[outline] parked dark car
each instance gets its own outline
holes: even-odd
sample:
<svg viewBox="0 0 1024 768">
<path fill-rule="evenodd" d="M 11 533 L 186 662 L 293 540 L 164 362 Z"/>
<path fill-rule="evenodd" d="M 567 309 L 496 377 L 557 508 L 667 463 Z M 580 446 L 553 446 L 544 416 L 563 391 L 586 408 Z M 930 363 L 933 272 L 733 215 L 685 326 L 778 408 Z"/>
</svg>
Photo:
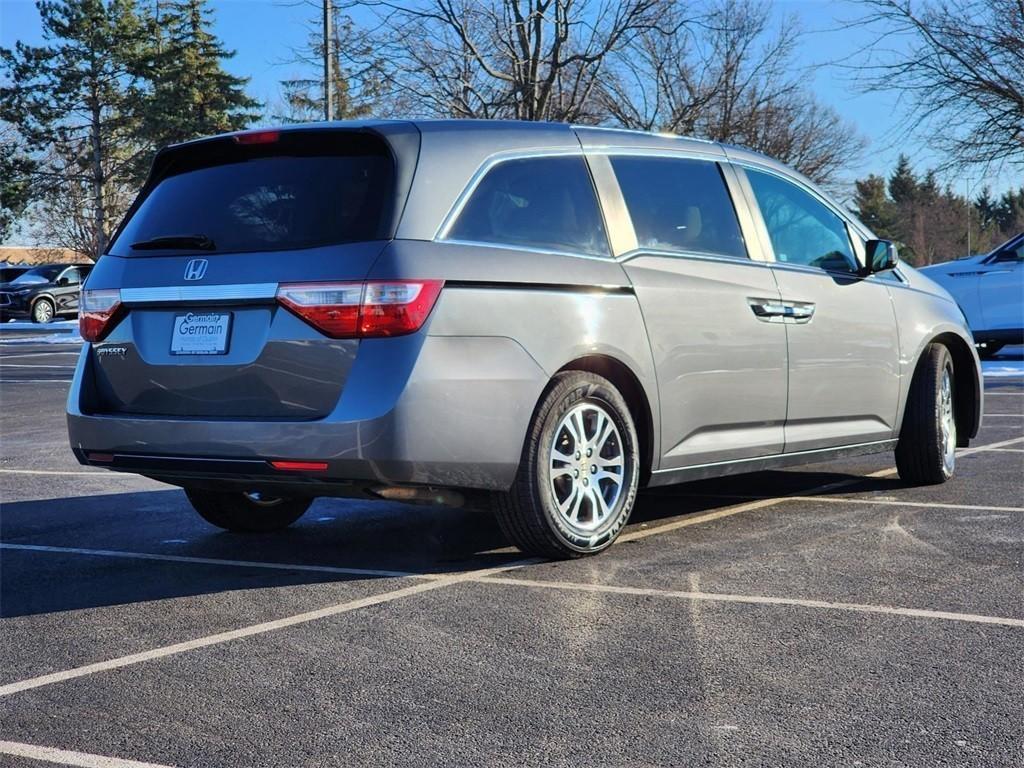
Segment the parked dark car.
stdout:
<svg viewBox="0 0 1024 768">
<path fill-rule="evenodd" d="M 29 269 L 31 268 L 27 266 L 5 266 L 0 267 L 0 285 L 11 281 Z"/>
<path fill-rule="evenodd" d="M 0 284 L 0 319 L 29 318 L 38 323 L 47 323 L 60 316 L 77 317 L 80 286 L 92 269 L 92 265 L 80 264 L 47 264 L 27 269 L 12 280 Z"/>
</svg>

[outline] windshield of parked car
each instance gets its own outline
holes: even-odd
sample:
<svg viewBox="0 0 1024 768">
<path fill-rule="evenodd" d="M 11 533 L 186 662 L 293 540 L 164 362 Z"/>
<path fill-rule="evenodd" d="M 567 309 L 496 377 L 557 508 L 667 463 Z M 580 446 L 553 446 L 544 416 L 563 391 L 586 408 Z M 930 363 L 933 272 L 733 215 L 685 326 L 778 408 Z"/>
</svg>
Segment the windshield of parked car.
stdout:
<svg viewBox="0 0 1024 768">
<path fill-rule="evenodd" d="M 47 266 L 34 268 L 27 271 L 15 278 L 11 284 L 40 284 L 53 282 L 64 267 L 59 265 L 57 266 Z"/>
</svg>

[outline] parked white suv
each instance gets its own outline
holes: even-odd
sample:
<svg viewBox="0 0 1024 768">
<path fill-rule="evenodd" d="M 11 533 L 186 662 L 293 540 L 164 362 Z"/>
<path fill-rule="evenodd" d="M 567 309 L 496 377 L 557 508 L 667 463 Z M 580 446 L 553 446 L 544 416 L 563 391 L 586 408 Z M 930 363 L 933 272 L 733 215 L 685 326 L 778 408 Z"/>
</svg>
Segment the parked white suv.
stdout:
<svg viewBox="0 0 1024 768">
<path fill-rule="evenodd" d="M 1007 344 L 1024 344 L 1024 232 L 986 254 L 925 267 L 921 270 L 949 291 L 958 302 L 967 319 L 982 357 L 991 357 Z"/>
</svg>

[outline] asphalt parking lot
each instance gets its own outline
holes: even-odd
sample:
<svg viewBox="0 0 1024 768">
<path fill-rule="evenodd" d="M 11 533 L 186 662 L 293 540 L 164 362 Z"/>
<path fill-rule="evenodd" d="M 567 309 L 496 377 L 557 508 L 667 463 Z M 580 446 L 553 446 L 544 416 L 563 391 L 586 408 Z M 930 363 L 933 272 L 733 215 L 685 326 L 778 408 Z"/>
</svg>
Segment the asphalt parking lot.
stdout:
<svg viewBox="0 0 1024 768">
<path fill-rule="evenodd" d="M 79 467 L 66 447 L 63 406 L 76 353 L 74 344 L 0 344 L 0 542 L 0 766 L 34 766 L 51 763 L 107 768 L 268 766 L 705 765 L 1021 766 L 1024 759 L 1024 380 L 1011 374 L 1021 348 L 1003 355 L 1007 373 L 989 378 L 986 424 L 971 448 L 960 453 L 956 478 L 940 488 L 908 489 L 896 479 L 890 454 L 687 485 L 644 495 L 621 542 L 600 557 L 567 563 L 525 561 L 507 546 L 493 520 L 478 512 L 320 499 L 294 528 L 277 535 L 235 536 L 207 526 L 190 510 L 181 491 L 148 480 Z"/>
</svg>

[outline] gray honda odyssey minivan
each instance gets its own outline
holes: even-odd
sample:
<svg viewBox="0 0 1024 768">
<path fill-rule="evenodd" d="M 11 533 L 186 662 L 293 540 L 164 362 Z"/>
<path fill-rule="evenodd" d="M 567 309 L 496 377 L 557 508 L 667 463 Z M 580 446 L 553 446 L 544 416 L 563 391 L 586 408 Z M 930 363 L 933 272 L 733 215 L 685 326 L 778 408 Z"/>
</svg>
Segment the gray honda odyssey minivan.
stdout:
<svg viewBox="0 0 1024 768">
<path fill-rule="evenodd" d="M 477 121 L 383 121 L 326 123 L 224 135 L 170 147 L 159 154 L 144 188 L 87 281 L 81 296 L 82 351 L 68 402 L 70 443 L 81 463 L 133 472 L 183 487 L 200 516 L 232 531 L 270 531 L 292 524 L 317 496 L 355 496 L 453 504 L 487 495 L 508 537 L 525 552 L 556 558 L 592 554 L 610 545 L 627 522 L 639 488 L 892 449 L 904 481 L 940 484 L 953 474 L 956 448 L 978 433 L 983 397 L 978 358 L 960 310 L 941 287 L 898 261 L 895 251 L 805 178 L 761 155 L 729 146 L 677 137 L 556 124 Z"/>
</svg>

